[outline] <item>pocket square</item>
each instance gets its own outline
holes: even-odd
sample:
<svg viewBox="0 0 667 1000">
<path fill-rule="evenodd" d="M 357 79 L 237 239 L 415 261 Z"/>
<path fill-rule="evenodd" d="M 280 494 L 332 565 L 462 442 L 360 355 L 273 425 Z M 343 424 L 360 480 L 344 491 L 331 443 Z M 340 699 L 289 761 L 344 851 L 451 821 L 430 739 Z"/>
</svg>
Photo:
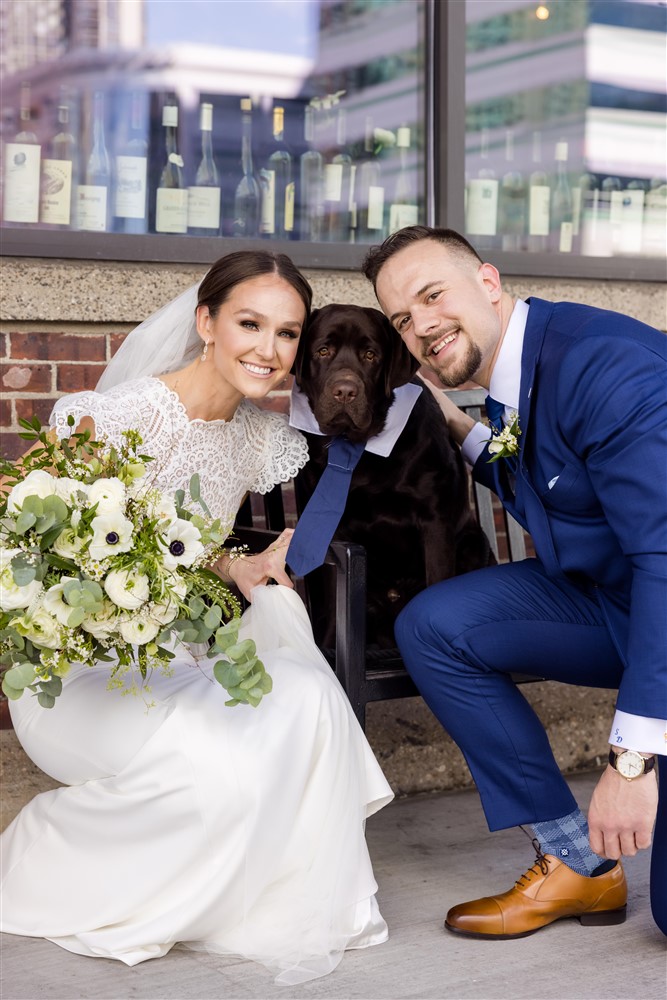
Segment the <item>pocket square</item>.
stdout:
<svg viewBox="0 0 667 1000">
<path fill-rule="evenodd" d="M 549 490 L 553 489 L 553 488 L 560 477 L 557 475 L 550 480 L 547 485 Z"/>
</svg>

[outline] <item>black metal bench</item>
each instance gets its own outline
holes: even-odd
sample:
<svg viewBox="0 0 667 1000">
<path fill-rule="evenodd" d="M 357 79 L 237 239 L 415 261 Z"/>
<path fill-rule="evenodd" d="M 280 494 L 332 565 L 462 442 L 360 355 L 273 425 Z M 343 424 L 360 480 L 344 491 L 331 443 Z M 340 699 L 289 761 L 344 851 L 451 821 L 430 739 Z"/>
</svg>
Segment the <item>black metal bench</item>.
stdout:
<svg viewBox="0 0 667 1000">
<path fill-rule="evenodd" d="M 322 650 L 341 683 L 362 726 L 365 722 L 366 705 L 370 702 L 418 695 L 418 691 L 405 669 L 398 650 L 375 650 L 366 648 L 366 553 L 361 545 L 335 541 L 329 548 L 325 563 L 333 567 L 336 575 L 336 633 L 335 648 Z M 516 561 L 526 557 L 526 536 L 521 526 L 508 515 L 489 490 L 471 480 L 472 497 L 480 524 L 486 533 L 498 561 Z M 246 501 L 239 514 L 234 531 L 235 536 L 255 551 L 265 548 L 286 525 L 285 501 L 282 488 L 278 486 L 263 498 L 263 503 Z M 449 396 L 476 421 L 482 416 L 485 393 L 482 389 L 451 391 Z M 295 585 L 308 606 L 309 600 L 307 580 L 296 580 Z M 516 676 L 516 680 L 538 679 Z"/>
</svg>

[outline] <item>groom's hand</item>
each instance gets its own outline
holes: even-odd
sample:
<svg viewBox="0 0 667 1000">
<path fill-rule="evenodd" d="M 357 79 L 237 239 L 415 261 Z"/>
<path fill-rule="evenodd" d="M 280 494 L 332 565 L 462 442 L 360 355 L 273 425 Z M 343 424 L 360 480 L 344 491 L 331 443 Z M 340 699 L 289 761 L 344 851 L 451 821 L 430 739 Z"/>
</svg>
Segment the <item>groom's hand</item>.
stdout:
<svg viewBox="0 0 667 1000">
<path fill-rule="evenodd" d="M 634 856 L 637 851 L 650 846 L 657 808 L 658 796 L 656 775 L 654 771 L 629 781 L 608 765 L 595 788 L 588 813 L 589 832 L 591 849 L 598 855 L 612 859 L 619 859 L 622 855 Z"/>
</svg>

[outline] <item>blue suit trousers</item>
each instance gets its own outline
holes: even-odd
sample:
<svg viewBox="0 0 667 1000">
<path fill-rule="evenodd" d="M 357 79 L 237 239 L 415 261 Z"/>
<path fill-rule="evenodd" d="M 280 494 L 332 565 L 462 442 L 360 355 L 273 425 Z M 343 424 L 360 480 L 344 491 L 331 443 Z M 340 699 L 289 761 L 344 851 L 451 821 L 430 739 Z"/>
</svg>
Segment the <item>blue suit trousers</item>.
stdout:
<svg viewBox="0 0 667 1000">
<path fill-rule="evenodd" d="M 396 622 L 396 639 L 405 663 L 429 707 L 462 750 L 479 791 L 490 830 L 554 819 L 570 813 L 577 805 L 555 761 L 545 729 L 510 675 L 522 673 L 582 686 L 617 688 L 624 670 L 593 588 L 588 593 L 568 581 L 549 578 L 538 559 L 490 567 L 438 583 L 418 595 L 403 611 Z M 667 934 L 667 789 L 661 796 L 652 861 L 652 900 L 656 922 Z"/>
</svg>

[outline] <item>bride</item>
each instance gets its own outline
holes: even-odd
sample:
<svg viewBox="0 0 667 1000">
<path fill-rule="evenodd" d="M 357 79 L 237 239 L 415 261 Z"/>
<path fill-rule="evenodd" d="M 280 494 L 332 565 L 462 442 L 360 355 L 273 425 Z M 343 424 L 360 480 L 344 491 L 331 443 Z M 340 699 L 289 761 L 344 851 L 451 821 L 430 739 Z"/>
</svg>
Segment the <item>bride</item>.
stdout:
<svg viewBox="0 0 667 1000">
<path fill-rule="evenodd" d="M 210 676 L 210 661 L 181 646 L 172 675 L 152 678 L 152 707 L 147 712 L 142 700 L 106 691 L 108 671 L 74 665 L 54 709 L 45 710 L 28 694 L 10 704 L 13 724 L 24 749 L 37 765 L 66 786 L 36 796 L 2 835 L 4 932 L 43 937 L 77 954 L 118 959 L 130 966 L 165 954 L 174 946 L 253 958 L 276 972 L 278 982 L 294 984 L 332 972 L 346 950 L 384 942 L 388 932 L 375 900 L 376 887 L 364 835 L 365 819 L 391 800 L 392 793 L 332 671 L 315 646 L 306 613 L 285 572 L 284 557 L 292 532 L 288 530 L 266 552 L 241 558 L 225 553 L 215 569 L 253 602 L 244 615 L 241 636 L 251 636 L 275 686 L 259 707 L 224 707 L 226 693 Z M 128 426 L 139 430 L 157 468 L 156 485 L 165 490 L 186 489 L 193 472 L 200 473 L 202 494 L 213 515 L 230 524 L 247 491 L 264 492 L 293 477 L 307 459 L 306 441 L 278 414 L 259 409 L 252 401 L 262 399 L 288 377 L 311 303 L 311 288 L 287 256 L 261 251 L 240 251 L 217 260 L 200 284 L 161 310 L 130 334 L 95 390 L 59 399 L 50 422 L 59 438 L 71 434 L 68 419 L 115 444 Z"/>
</svg>

